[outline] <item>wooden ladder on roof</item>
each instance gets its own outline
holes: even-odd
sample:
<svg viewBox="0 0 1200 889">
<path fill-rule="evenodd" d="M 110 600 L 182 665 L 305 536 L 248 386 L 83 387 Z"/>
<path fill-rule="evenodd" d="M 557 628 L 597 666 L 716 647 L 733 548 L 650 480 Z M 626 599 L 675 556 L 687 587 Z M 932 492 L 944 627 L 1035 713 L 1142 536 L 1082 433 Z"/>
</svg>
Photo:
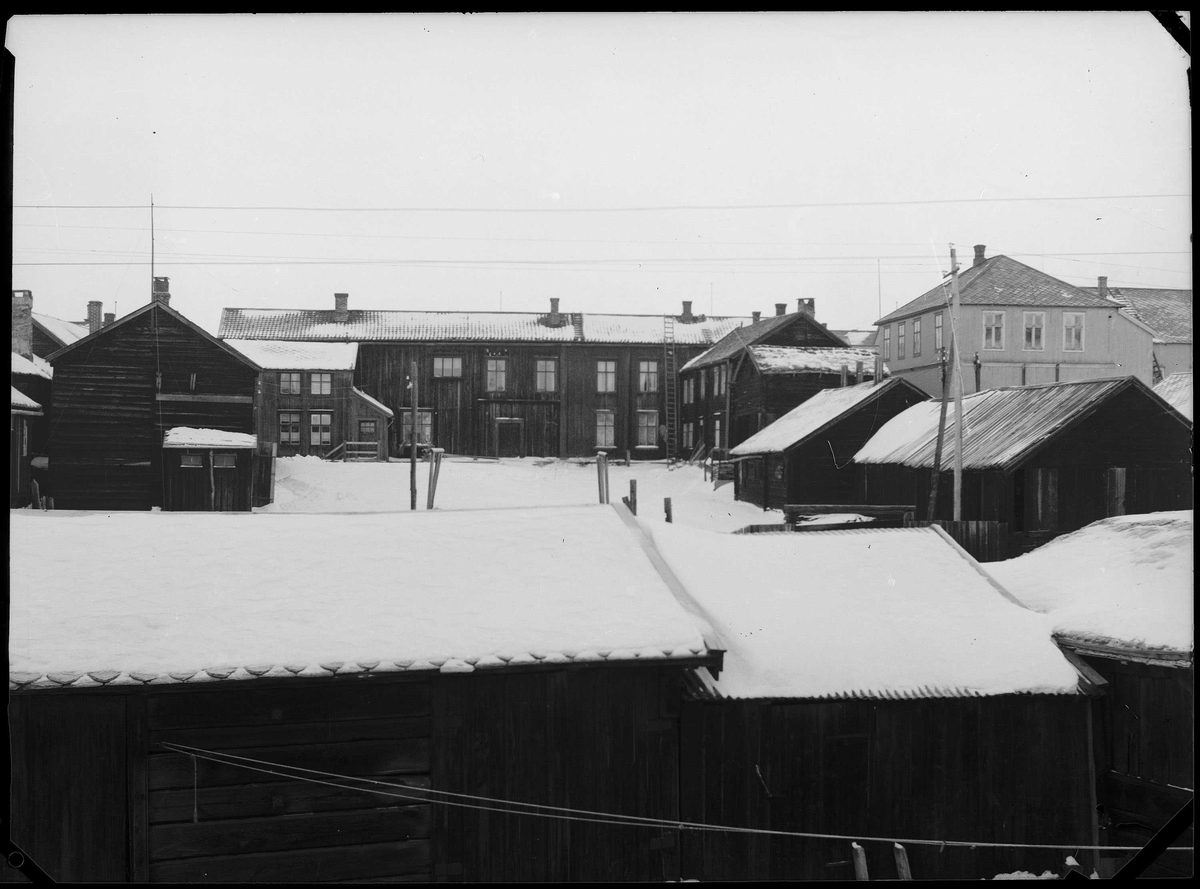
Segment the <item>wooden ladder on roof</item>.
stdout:
<svg viewBox="0 0 1200 889">
<path fill-rule="evenodd" d="M 663 331 L 664 361 L 663 387 L 666 424 L 666 457 L 668 464 L 677 459 L 677 437 L 678 431 L 677 402 L 677 375 L 674 330 L 675 318 L 665 314 Z"/>
</svg>

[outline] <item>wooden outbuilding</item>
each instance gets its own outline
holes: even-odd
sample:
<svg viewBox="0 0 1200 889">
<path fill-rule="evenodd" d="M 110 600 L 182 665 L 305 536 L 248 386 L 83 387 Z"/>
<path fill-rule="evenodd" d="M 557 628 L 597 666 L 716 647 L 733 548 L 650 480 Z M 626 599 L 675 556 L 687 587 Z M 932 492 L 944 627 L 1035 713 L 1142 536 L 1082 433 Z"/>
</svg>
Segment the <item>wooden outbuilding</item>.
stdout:
<svg viewBox="0 0 1200 889">
<path fill-rule="evenodd" d="M 786 504 L 856 504 L 863 488 L 857 477 L 860 468 L 852 462 L 853 455 L 890 419 L 927 398 L 922 390 L 900 377 L 878 383 L 872 382 L 821 391 L 732 449 L 730 453 L 735 462 L 735 499 L 757 503 L 765 509 L 780 509 Z"/>
<path fill-rule="evenodd" d="M 143 510 L 163 505 L 166 490 L 162 444 L 165 432 L 180 425 L 253 435 L 255 390 L 260 367 L 171 308 L 166 278 L 157 278 L 153 302 L 51 354 L 55 378 L 49 438 L 50 481 L 58 508 Z"/>
<path fill-rule="evenodd" d="M 163 509 L 169 511 L 250 511 L 253 504 L 254 466 L 258 445 L 255 436 L 216 430 L 179 427 L 167 431 L 163 444 L 163 469 L 166 486 Z"/>
<path fill-rule="evenodd" d="M 45 416 L 41 406 L 12 385 L 10 405 L 10 508 L 24 506 L 31 502 L 32 458 L 31 453 L 32 428 Z"/>
</svg>

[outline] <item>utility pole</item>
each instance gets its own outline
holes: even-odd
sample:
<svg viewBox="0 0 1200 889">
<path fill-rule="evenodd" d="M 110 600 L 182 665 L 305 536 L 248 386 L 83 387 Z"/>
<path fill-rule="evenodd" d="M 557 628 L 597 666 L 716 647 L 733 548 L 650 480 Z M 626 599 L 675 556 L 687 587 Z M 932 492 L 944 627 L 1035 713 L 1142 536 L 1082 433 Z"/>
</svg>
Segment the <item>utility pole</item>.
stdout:
<svg viewBox="0 0 1200 889">
<path fill-rule="evenodd" d="M 150 207 L 151 235 L 151 298 L 153 301 L 153 289 L 155 266 L 155 243 L 154 220 L 154 211 L 153 196 L 151 195 Z"/>
<path fill-rule="evenodd" d="M 417 451 L 417 419 L 418 397 L 417 362 L 415 358 L 411 363 L 411 429 L 410 452 L 410 476 L 411 510 L 417 510 L 417 503 L 416 457 Z"/>
<path fill-rule="evenodd" d="M 927 517 L 930 522 L 935 521 L 941 470 L 946 419 L 949 390 L 945 349 L 943 347 L 939 355 L 939 362 L 941 370 L 942 395 L 940 407 L 940 413 L 934 460 L 931 477 Z"/>
<path fill-rule="evenodd" d="M 952 281 L 950 313 L 951 325 L 951 372 L 954 383 L 955 407 L 954 503 L 953 516 L 956 522 L 962 520 L 962 456 L 963 441 L 962 418 L 962 376 L 959 364 L 959 350 L 956 333 L 957 325 L 956 320 L 959 298 L 958 268 L 955 249 L 951 245 L 951 271 Z"/>
</svg>

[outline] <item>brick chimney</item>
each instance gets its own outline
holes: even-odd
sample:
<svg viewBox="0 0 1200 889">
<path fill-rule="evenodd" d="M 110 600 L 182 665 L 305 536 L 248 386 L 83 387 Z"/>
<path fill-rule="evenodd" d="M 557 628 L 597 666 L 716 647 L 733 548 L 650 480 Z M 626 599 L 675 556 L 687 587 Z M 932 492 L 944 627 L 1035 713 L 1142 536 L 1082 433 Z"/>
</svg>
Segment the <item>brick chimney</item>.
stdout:
<svg viewBox="0 0 1200 889">
<path fill-rule="evenodd" d="M 690 323 L 695 320 L 692 311 L 692 301 L 682 301 L 683 311 L 680 320 L 685 323 Z"/>
<path fill-rule="evenodd" d="M 348 309 L 348 293 L 335 293 L 335 322 L 344 323 L 348 321 L 349 314 Z"/>
<path fill-rule="evenodd" d="M 986 245 L 974 245 L 974 252 L 973 267 L 979 266 L 986 261 L 985 255 Z"/>
<path fill-rule="evenodd" d="M 115 313 L 110 312 L 104 314 L 102 328 L 110 325 L 115 322 Z"/>
<path fill-rule="evenodd" d="M 787 306 L 786 303 L 775 303 L 776 316 L 781 316 L 786 314 L 786 310 Z"/>
<path fill-rule="evenodd" d="M 101 329 L 102 325 L 102 301 L 89 301 L 87 311 L 87 320 L 89 333 L 94 333 Z"/>
<path fill-rule="evenodd" d="M 562 325 L 562 317 L 559 308 L 560 298 L 550 298 L 550 313 L 547 319 L 548 326 L 557 327 Z"/>
<path fill-rule="evenodd" d="M 1110 298 L 1107 282 L 1107 276 L 1098 276 L 1098 292 L 1100 297 L 1106 299 Z"/>
<path fill-rule="evenodd" d="M 761 318 L 761 311 L 752 311 L 752 323 L 758 323 Z"/>
<path fill-rule="evenodd" d="M 160 302 L 165 306 L 169 306 L 171 295 L 169 291 L 169 277 L 154 277 L 152 289 L 152 301 L 156 302 Z"/>
<path fill-rule="evenodd" d="M 12 290 L 12 352 L 27 358 L 32 358 L 32 307 L 33 301 L 32 292 L 28 290 Z"/>
<path fill-rule="evenodd" d="M 797 311 L 808 315 L 811 317 L 815 317 L 815 300 L 811 298 L 800 298 L 798 301 L 798 306 Z"/>
</svg>

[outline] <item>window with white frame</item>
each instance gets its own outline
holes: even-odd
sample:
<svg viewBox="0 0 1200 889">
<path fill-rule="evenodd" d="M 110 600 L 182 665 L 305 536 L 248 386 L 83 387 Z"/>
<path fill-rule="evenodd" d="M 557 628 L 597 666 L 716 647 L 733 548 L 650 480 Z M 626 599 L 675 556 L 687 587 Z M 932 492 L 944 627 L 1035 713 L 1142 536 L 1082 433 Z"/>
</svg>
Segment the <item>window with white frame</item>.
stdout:
<svg viewBox="0 0 1200 889">
<path fill-rule="evenodd" d="M 599 393 L 612 393 L 616 391 L 616 360 L 600 360 L 596 362 L 597 387 L 596 391 Z"/>
<path fill-rule="evenodd" d="M 310 376 L 310 394 L 315 395 L 330 395 L 332 392 L 332 373 L 325 373 L 312 373 Z"/>
<path fill-rule="evenodd" d="M 714 417 L 713 422 L 713 447 L 718 448 L 722 447 L 721 430 L 721 419 L 718 417 Z"/>
<path fill-rule="evenodd" d="M 884 328 L 883 333 L 883 359 L 886 361 L 891 359 L 891 327 L 889 326 Z"/>
<path fill-rule="evenodd" d="M 490 392 L 502 392 L 506 390 L 506 381 L 507 359 L 503 358 L 487 358 L 486 363 L 486 390 Z"/>
<path fill-rule="evenodd" d="M 430 444 L 432 439 L 432 410 L 417 408 L 417 444 Z M 412 441 L 412 409 L 408 409 L 402 409 L 402 428 L 401 432 L 402 440 L 407 443 Z"/>
<path fill-rule="evenodd" d="M 213 469 L 232 469 L 236 468 L 236 458 L 234 453 L 214 453 L 213 458 Z"/>
<path fill-rule="evenodd" d="M 597 410 L 596 415 L 596 447 L 600 448 L 607 447 L 615 447 L 615 431 L 614 412 L 610 410 Z"/>
<path fill-rule="evenodd" d="M 683 385 L 683 404 L 690 404 L 694 402 L 694 395 L 695 389 L 694 382 L 694 378 L 690 377 L 685 379 Z"/>
<path fill-rule="evenodd" d="M 203 456 L 200 454 L 185 453 L 181 455 L 181 468 L 203 468 Z"/>
<path fill-rule="evenodd" d="M 657 392 L 659 387 L 658 376 L 658 361 L 639 361 L 639 392 Z"/>
<path fill-rule="evenodd" d="M 1084 351 L 1084 313 L 1077 313 L 1063 312 L 1063 350 L 1068 351 Z"/>
<path fill-rule="evenodd" d="M 935 352 L 940 353 L 943 348 L 943 313 L 939 312 L 934 314 L 934 346 Z"/>
<path fill-rule="evenodd" d="M 310 414 L 310 445 L 318 447 L 331 445 L 332 413 L 324 412 L 315 412 Z"/>
<path fill-rule="evenodd" d="M 436 378 L 461 378 L 462 374 L 462 358 L 459 356 L 434 356 L 433 361 L 433 376 Z"/>
<path fill-rule="evenodd" d="M 299 395 L 301 390 L 301 372 L 282 372 L 279 374 L 280 394 L 285 395 Z"/>
<path fill-rule="evenodd" d="M 557 359 L 537 359 L 535 373 L 535 389 L 539 392 L 552 392 L 557 391 Z"/>
<path fill-rule="evenodd" d="M 658 439 L 658 411 L 637 411 L 637 447 L 657 447 Z"/>
<path fill-rule="evenodd" d="M 903 359 L 905 356 L 905 350 L 906 332 L 907 322 L 901 321 L 897 327 L 897 359 Z"/>
<path fill-rule="evenodd" d="M 1023 350 L 1044 351 L 1044 336 L 1045 312 L 1024 312 L 1023 317 L 1024 339 Z"/>
<path fill-rule="evenodd" d="M 983 349 L 988 350 L 1004 350 L 1004 312 L 985 312 L 983 314 Z"/>
<path fill-rule="evenodd" d="M 921 329 L 922 323 L 920 318 L 914 318 L 912 324 L 912 358 L 920 357 L 922 348 L 921 337 Z"/>
<path fill-rule="evenodd" d="M 301 441 L 301 414 L 297 412 L 279 412 L 280 444 L 291 445 L 299 445 Z"/>
</svg>

